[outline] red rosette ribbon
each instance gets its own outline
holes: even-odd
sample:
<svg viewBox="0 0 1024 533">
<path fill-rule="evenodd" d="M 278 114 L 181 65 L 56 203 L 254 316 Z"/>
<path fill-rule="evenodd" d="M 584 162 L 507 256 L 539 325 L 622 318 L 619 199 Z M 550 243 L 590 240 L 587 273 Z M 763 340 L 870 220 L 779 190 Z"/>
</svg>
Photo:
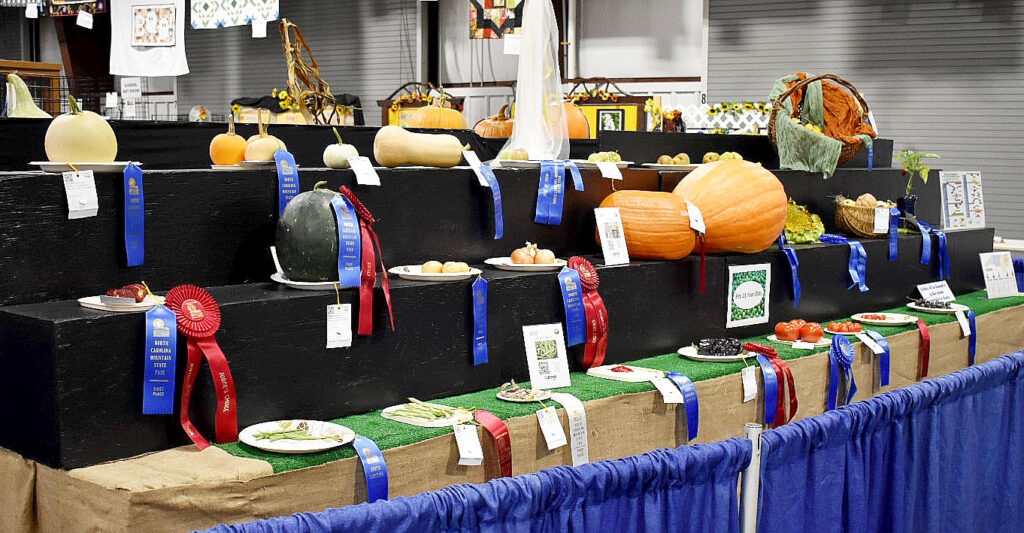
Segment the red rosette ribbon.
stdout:
<svg viewBox="0 0 1024 533">
<path fill-rule="evenodd" d="M 345 186 L 340 186 L 339 191 L 353 206 L 360 221 L 362 249 L 361 281 L 359 292 L 360 301 L 358 331 L 358 335 L 372 335 L 373 327 L 373 291 L 376 280 L 376 264 L 378 256 L 380 260 L 382 286 L 389 314 L 392 332 L 395 328 L 387 272 L 383 259 L 378 237 L 371 227 L 376 221 L 368 209 L 356 196 L 352 191 Z"/>
<path fill-rule="evenodd" d="M 585 347 L 584 366 L 589 368 L 603 365 L 607 349 L 609 326 L 608 311 L 597 290 L 600 281 L 595 267 L 587 260 L 578 256 L 573 256 L 567 262 L 568 266 L 579 273 L 581 282 L 583 301 L 587 325 L 587 339 Z"/>
<path fill-rule="evenodd" d="M 776 375 L 778 386 L 778 397 L 776 403 L 777 407 L 775 419 L 777 427 L 792 421 L 798 409 L 798 402 L 794 378 L 791 370 L 786 362 L 782 360 L 775 349 L 764 344 L 749 342 L 743 345 L 744 349 L 751 352 L 759 353 L 766 356 L 771 364 Z M 788 418 L 786 414 L 785 405 L 783 401 L 784 392 L 783 387 L 784 382 L 788 389 L 790 408 Z"/>
<path fill-rule="evenodd" d="M 182 385 L 180 416 L 182 428 L 197 447 L 201 450 L 209 447 L 209 443 L 194 426 L 189 417 L 189 409 L 192 392 L 201 362 L 204 357 L 209 365 L 218 403 L 216 415 L 216 435 L 218 444 L 238 441 L 236 393 L 229 365 L 214 336 L 221 323 L 220 309 L 213 297 L 202 288 L 192 285 L 182 285 L 172 289 L 166 296 L 166 305 L 176 314 L 178 331 L 187 337 L 188 362 Z"/>
</svg>

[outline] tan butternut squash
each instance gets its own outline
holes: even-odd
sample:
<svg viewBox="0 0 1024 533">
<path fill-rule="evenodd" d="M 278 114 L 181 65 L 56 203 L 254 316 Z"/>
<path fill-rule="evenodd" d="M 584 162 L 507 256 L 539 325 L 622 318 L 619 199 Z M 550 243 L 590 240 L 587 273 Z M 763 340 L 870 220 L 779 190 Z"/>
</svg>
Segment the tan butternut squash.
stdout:
<svg viewBox="0 0 1024 533">
<path fill-rule="evenodd" d="M 374 156 L 380 166 L 393 167 L 404 165 L 417 165 L 448 168 L 459 164 L 462 159 L 463 146 L 454 135 L 412 133 L 398 126 L 389 125 L 381 128 L 376 135 L 374 141 Z"/>
</svg>

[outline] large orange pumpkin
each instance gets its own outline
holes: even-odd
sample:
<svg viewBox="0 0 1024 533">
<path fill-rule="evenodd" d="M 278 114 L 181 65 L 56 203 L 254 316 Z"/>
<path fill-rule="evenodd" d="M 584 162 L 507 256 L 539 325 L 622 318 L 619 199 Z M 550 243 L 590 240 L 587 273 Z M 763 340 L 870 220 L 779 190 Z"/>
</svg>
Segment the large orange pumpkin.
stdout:
<svg viewBox="0 0 1024 533">
<path fill-rule="evenodd" d="M 627 248 L 631 258 L 675 260 L 688 256 L 695 246 L 695 235 L 690 226 L 685 202 L 680 196 L 665 192 L 625 190 L 612 193 L 601 202 L 600 207 L 615 207 L 619 209 L 622 221 Z"/>
<path fill-rule="evenodd" d="M 564 101 L 564 109 L 567 119 L 569 139 L 581 139 L 590 138 L 590 127 L 588 119 L 582 110 L 571 101 Z"/>
<path fill-rule="evenodd" d="M 505 114 L 509 104 L 504 104 L 497 114 L 480 120 L 474 126 L 474 131 L 483 138 L 509 138 L 513 129 L 514 121 Z"/>
<path fill-rule="evenodd" d="M 446 98 L 442 97 L 436 98 L 432 104 L 420 108 L 412 114 L 408 122 L 408 127 L 423 128 L 460 129 L 467 129 L 467 124 L 465 118 L 460 111 L 445 106 Z"/>
<path fill-rule="evenodd" d="M 773 244 L 784 229 L 787 213 L 787 199 L 783 186 L 776 176 L 756 163 L 740 160 L 724 160 L 702 165 L 685 177 L 671 193 L 695 204 L 701 211 L 707 230 L 705 238 L 707 252 L 730 252 L 753 253 L 763 251 Z"/>
</svg>

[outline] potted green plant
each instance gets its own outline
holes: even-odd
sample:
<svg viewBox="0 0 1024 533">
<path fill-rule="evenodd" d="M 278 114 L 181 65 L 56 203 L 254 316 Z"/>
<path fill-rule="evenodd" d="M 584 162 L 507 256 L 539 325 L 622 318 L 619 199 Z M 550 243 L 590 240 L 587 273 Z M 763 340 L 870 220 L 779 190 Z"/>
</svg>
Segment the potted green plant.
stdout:
<svg viewBox="0 0 1024 533">
<path fill-rule="evenodd" d="M 903 166 L 902 175 L 908 178 L 908 182 L 905 195 L 897 199 L 897 208 L 904 214 L 915 215 L 917 195 L 912 193 L 915 174 L 919 176 L 922 182 L 926 184 L 931 169 L 931 165 L 926 165 L 923 160 L 927 158 L 940 158 L 940 156 L 932 153 L 914 151 L 910 150 L 903 150 L 894 158 Z M 906 219 L 901 217 L 900 224 L 901 229 L 906 226 Z"/>
</svg>

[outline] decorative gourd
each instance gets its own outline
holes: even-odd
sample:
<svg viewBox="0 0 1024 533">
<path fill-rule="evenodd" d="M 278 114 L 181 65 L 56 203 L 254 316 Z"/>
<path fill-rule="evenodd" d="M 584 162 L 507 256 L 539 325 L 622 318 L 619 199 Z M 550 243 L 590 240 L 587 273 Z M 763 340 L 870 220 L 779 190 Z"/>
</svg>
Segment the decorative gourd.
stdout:
<svg viewBox="0 0 1024 533">
<path fill-rule="evenodd" d="M 285 276 L 291 281 L 329 281 L 338 279 L 338 248 L 337 225 L 331 201 L 337 193 L 324 188 L 326 182 L 321 181 L 315 185 L 313 190 L 301 193 L 288 202 L 278 221 L 275 242 L 277 257 Z"/>
<path fill-rule="evenodd" d="M 246 140 L 235 133 L 235 127 L 232 113 L 228 115 L 228 128 L 227 132 L 216 135 L 212 140 L 209 148 L 211 161 L 216 165 L 236 165 L 244 160 L 244 155 L 247 144 Z"/>
<path fill-rule="evenodd" d="M 474 131 L 482 137 L 489 138 L 508 138 L 511 134 L 515 122 L 505 114 L 509 104 L 504 104 L 497 114 L 480 120 L 474 126 Z"/>
<path fill-rule="evenodd" d="M 564 101 L 564 108 L 567 120 L 569 139 L 579 139 L 590 138 L 590 127 L 588 119 L 582 110 L 572 102 Z"/>
<path fill-rule="evenodd" d="M 245 161 L 274 161 L 274 155 L 278 149 L 288 150 L 284 142 L 279 139 L 267 133 L 268 127 L 262 122 L 262 113 L 257 113 L 258 117 L 258 133 L 252 136 L 247 140 L 247 144 L 244 151 L 244 157 Z"/>
<path fill-rule="evenodd" d="M 680 196 L 665 192 L 659 192 L 626 190 L 612 193 L 601 202 L 600 207 L 619 207 L 627 248 L 631 258 L 675 260 L 688 256 L 695 246 L 695 233 L 691 230 L 685 202 Z"/>
<path fill-rule="evenodd" d="M 8 83 L 13 87 L 15 98 L 15 105 L 12 109 L 8 109 L 7 117 L 12 118 L 51 118 L 50 114 L 36 106 L 28 87 L 20 77 L 13 73 L 8 75 Z"/>
<path fill-rule="evenodd" d="M 442 92 L 441 96 L 434 100 L 432 104 L 420 108 L 413 113 L 409 119 L 408 123 L 409 127 L 424 128 L 457 129 L 467 129 L 467 124 L 465 118 L 460 111 L 444 106 L 448 96 Z"/>
<path fill-rule="evenodd" d="M 116 136 L 107 121 L 95 113 L 80 109 L 75 98 L 68 94 L 70 111 L 53 119 L 46 132 L 44 141 L 45 151 L 49 160 L 56 162 L 113 162 L 118 149 Z"/>
<path fill-rule="evenodd" d="M 463 146 L 455 136 L 446 134 L 434 134 L 412 133 L 398 126 L 388 125 L 378 130 L 374 140 L 374 157 L 381 166 L 394 167 L 404 165 L 418 165 L 448 168 L 457 165 L 462 159 Z"/>
<path fill-rule="evenodd" d="M 707 230 L 705 238 L 707 252 L 730 252 L 755 253 L 766 249 L 773 244 L 784 229 L 787 213 L 787 198 L 783 187 L 776 176 L 756 163 L 740 160 L 726 160 L 702 165 L 685 177 L 672 192 L 697 206 L 701 211 Z"/>
<path fill-rule="evenodd" d="M 350 168 L 349 158 L 359 156 L 357 149 L 352 145 L 343 143 L 342 139 L 336 128 L 332 128 L 338 142 L 327 146 L 324 151 L 322 158 L 325 166 L 332 168 Z"/>
</svg>

